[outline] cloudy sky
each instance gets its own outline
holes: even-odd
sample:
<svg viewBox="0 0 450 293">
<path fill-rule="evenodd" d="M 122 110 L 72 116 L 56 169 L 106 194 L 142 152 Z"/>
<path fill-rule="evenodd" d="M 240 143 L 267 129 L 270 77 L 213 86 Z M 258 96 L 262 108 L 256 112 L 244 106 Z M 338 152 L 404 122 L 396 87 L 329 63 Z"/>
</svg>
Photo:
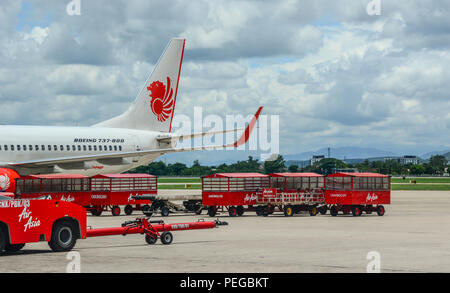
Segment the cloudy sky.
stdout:
<svg viewBox="0 0 450 293">
<path fill-rule="evenodd" d="M 242 1 L 129 1 L 81 0 L 81 15 L 67 15 L 66 7 L 70 0 L 21 1 L 15 0 L 2 0 L 0 4 L 0 95 L 1 107 L 0 124 L 74 125 L 87 126 L 119 114 L 133 101 L 170 38 L 180 37 L 187 38 L 185 56 L 175 114 L 193 116 L 194 106 L 202 106 L 204 115 L 253 114 L 259 104 L 264 106 L 264 115 L 279 115 L 280 152 L 284 154 L 298 153 L 328 147 L 354 146 L 376 148 L 402 154 L 421 154 L 450 148 L 450 2 L 442 0 L 391 1 L 381 0 L 381 15 L 369 15 L 366 10 L 370 0 Z"/>
</svg>

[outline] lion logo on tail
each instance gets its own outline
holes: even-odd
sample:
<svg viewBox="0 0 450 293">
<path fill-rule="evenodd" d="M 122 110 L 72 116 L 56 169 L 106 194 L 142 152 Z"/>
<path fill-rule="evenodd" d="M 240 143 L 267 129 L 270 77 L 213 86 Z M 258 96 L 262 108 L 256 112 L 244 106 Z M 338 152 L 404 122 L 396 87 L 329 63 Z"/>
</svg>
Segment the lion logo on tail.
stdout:
<svg viewBox="0 0 450 293">
<path fill-rule="evenodd" d="M 155 81 L 150 84 L 146 89 L 150 92 L 149 96 L 152 98 L 150 102 L 150 107 L 155 116 L 157 116 L 158 121 L 162 122 L 166 121 L 169 117 L 173 109 L 173 103 L 174 105 L 173 96 L 173 90 L 171 87 L 171 81 L 169 77 L 167 77 L 167 87 L 160 81 Z"/>
</svg>

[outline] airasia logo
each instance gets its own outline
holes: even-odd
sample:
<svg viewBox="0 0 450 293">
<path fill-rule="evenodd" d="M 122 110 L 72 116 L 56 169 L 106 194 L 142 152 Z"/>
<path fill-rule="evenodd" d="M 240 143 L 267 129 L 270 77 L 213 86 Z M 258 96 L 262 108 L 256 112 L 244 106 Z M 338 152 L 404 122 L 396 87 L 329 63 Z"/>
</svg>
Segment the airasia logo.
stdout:
<svg viewBox="0 0 450 293">
<path fill-rule="evenodd" d="M 169 117 L 173 109 L 173 90 L 171 87 L 171 81 L 169 77 L 167 77 L 167 86 L 160 81 L 155 81 L 150 84 L 146 89 L 150 92 L 149 96 L 152 98 L 150 102 L 150 106 L 153 114 L 157 117 L 158 121 L 162 122 L 166 121 Z"/>
<path fill-rule="evenodd" d="M 366 202 L 370 202 L 373 201 L 378 200 L 378 195 L 377 195 L 374 193 L 371 195 L 369 192 L 366 199 Z"/>
<path fill-rule="evenodd" d="M 0 175 L 0 191 L 6 191 L 10 186 L 10 180 L 8 176 L 6 175 Z"/>
</svg>

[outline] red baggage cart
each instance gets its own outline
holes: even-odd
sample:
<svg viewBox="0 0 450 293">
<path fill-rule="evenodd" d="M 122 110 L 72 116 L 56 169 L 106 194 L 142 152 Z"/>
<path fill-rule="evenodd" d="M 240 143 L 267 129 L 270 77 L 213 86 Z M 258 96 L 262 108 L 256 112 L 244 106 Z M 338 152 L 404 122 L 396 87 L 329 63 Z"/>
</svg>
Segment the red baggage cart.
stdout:
<svg viewBox="0 0 450 293">
<path fill-rule="evenodd" d="M 51 174 L 49 175 L 31 175 L 22 177 L 17 180 L 16 195 L 21 198 L 31 199 L 43 197 L 44 198 L 75 203 L 84 207 L 94 215 L 100 216 L 104 210 L 110 210 L 114 216 L 119 215 L 121 210 L 119 206 L 125 205 L 125 214 L 131 214 L 133 210 L 141 210 L 146 208 L 151 201 L 147 199 L 138 199 L 134 196 L 149 195 L 153 195 L 157 193 L 157 177 L 146 174 L 112 174 L 98 175 L 91 178 L 83 175 L 75 174 Z"/>
<path fill-rule="evenodd" d="M 214 217 L 218 210 L 227 210 L 230 216 L 242 216 L 245 210 L 254 210 L 254 206 L 257 202 L 257 191 L 266 188 L 270 187 L 270 176 L 258 173 L 217 173 L 202 177 L 202 204 L 208 208 L 208 215 Z"/>
<path fill-rule="evenodd" d="M 327 208 L 324 202 L 324 176 L 316 173 L 272 173 L 270 176 L 270 188 L 265 188 L 258 192 L 257 204 L 256 211 L 257 215 L 262 215 L 266 216 L 272 213 L 277 209 L 285 214 L 285 216 L 291 216 L 302 211 L 309 211 L 311 216 L 315 216 L 318 212 L 325 213 Z"/>
<path fill-rule="evenodd" d="M 325 201 L 329 208 L 331 216 L 336 216 L 341 210 L 343 214 L 350 214 L 350 212 L 355 216 L 359 216 L 364 212 L 370 214 L 376 211 L 379 216 L 383 216 L 385 212 L 384 204 L 390 204 L 390 176 L 376 173 L 336 173 L 326 176 L 325 193 Z"/>
</svg>

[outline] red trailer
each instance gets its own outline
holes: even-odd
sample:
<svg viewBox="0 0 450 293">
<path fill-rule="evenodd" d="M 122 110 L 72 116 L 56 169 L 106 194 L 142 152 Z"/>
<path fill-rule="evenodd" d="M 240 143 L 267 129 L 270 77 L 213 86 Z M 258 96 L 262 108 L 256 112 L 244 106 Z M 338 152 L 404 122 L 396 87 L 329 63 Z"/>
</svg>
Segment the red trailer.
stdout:
<svg viewBox="0 0 450 293">
<path fill-rule="evenodd" d="M 375 211 L 379 216 L 383 216 L 385 212 L 384 204 L 390 204 L 390 176 L 376 173 L 336 173 L 326 176 L 325 197 L 325 201 L 329 208 L 331 216 L 336 216 L 341 211 L 345 214 L 352 212 L 353 216 L 360 216 L 364 210 L 368 215 Z"/>
<path fill-rule="evenodd" d="M 157 193 L 157 177 L 146 174 L 110 174 L 98 175 L 91 178 L 83 175 L 73 174 L 52 174 L 50 175 L 31 175 L 22 177 L 17 180 L 16 194 L 22 198 L 30 199 L 43 197 L 60 201 L 73 202 L 84 207 L 94 215 L 99 216 L 104 211 L 110 209 L 114 216 L 119 215 L 121 211 L 119 205 L 125 205 L 125 212 L 128 216 L 134 210 L 141 210 L 146 208 L 150 202 L 148 199 L 142 200 L 136 198 L 136 196 L 149 195 L 153 195 Z"/>
<path fill-rule="evenodd" d="M 230 216 L 242 216 L 245 210 L 254 210 L 254 206 L 257 202 L 257 191 L 266 188 L 270 188 L 270 176 L 258 173 L 218 173 L 202 177 L 202 205 L 208 207 L 208 215 L 214 217 L 218 210 L 227 210 Z"/>
<path fill-rule="evenodd" d="M 257 193 L 257 204 L 256 211 L 257 215 L 261 215 L 266 216 L 273 213 L 277 209 L 285 214 L 285 216 L 291 216 L 302 211 L 309 211 L 311 216 L 315 216 L 319 211 L 324 214 L 327 208 L 324 201 L 324 176 L 316 173 L 272 173 L 270 176 L 270 188 L 264 188 Z"/>
</svg>

